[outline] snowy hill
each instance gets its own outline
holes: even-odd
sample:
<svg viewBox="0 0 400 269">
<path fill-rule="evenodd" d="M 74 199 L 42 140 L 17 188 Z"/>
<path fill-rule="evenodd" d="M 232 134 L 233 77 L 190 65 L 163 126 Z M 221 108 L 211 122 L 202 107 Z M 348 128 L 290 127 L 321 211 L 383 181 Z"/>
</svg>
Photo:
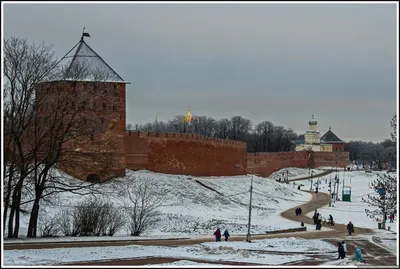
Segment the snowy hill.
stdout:
<svg viewBox="0 0 400 269">
<path fill-rule="evenodd" d="M 130 202 L 125 191 L 127 187 L 139 182 L 150 181 L 151 185 L 163 193 L 164 201 L 160 209 L 162 213 L 161 221 L 152 228 L 146 231 L 142 236 L 179 236 L 212 235 L 216 228 L 228 229 L 232 235 L 239 234 L 246 234 L 247 230 L 249 194 L 251 176 L 217 177 L 192 177 L 177 175 L 160 174 L 147 171 L 135 171 L 127 170 L 126 176 L 115 180 L 111 183 L 100 184 L 95 188 L 104 193 L 103 198 L 112 202 L 115 208 L 121 209 Z M 298 223 L 283 219 L 278 215 L 284 210 L 296 206 L 299 202 L 290 202 L 287 198 L 306 202 L 311 198 L 309 194 L 299 191 L 292 185 L 278 183 L 272 179 L 267 179 L 254 176 L 253 188 L 252 233 L 264 233 L 271 230 L 286 229 L 298 227 Z M 70 193 L 61 193 L 54 199 L 52 204 L 42 204 L 39 221 L 55 216 L 60 215 L 63 210 L 73 207 L 78 202 L 87 197 Z M 21 237 L 26 236 L 26 230 L 30 216 L 23 215 L 21 219 L 21 228 L 20 233 Z M 57 172 L 68 180 L 76 180 L 58 170 Z M 128 235 L 127 230 L 121 229 L 116 235 Z M 29 211 L 32 204 L 28 204 L 24 208 Z"/>
<path fill-rule="evenodd" d="M 286 176 L 288 172 L 289 177 L 288 175 L 289 180 L 294 179 L 305 177 L 309 177 L 310 175 L 310 171 L 314 171 L 314 175 L 322 173 L 326 171 L 325 169 L 314 169 L 308 170 L 310 169 L 305 168 L 287 167 L 289 168 L 284 168 L 277 171 L 271 174 L 268 178 L 277 179 L 283 175 L 286 177 Z"/>
</svg>

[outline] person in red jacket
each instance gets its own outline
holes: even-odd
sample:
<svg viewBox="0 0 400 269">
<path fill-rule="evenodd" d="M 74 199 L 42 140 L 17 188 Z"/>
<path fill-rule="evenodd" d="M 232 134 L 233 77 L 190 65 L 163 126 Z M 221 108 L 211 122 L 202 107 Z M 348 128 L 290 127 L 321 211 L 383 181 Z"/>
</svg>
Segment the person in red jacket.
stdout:
<svg viewBox="0 0 400 269">
<path fill-rule="evenodd" d="M 221 241 L 221 233 L 220 228 L 217 228 L 217 229 L 214 233 L 216 240 L 216 242 Z"/>
</svg>

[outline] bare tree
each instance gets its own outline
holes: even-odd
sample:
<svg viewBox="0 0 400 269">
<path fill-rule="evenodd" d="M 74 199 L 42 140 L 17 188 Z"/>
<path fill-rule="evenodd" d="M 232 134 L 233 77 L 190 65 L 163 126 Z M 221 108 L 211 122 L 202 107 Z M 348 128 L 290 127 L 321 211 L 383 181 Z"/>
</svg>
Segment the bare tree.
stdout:
<svg viewBox="0 0 400 269">
<path fill-rule="evenodd" d="M 167 128 L 168 132 L 177 133 L 193 133 L 192 130 L 192 124 L 184 121 L 184 116 L 182 115 L 177 115 L 179 116 L 175 116 L 174 119 L 167 122 Z"/>
<path fill-rule="evenodd" d="M 391 132 L 391 137 L 393 141 L 397 141 L 397 114 L 395 114 L 391 120 L 391 122 L 390 123 L 393 130 L 392 134 Z"/>
<path fill-rule="evenodd" d="M 203 116 L 195 116 L 190 124 L 192 125 L 192 131 L 193 133 L 202 135 L 206 137 L 213 137 L 215 132 L 216 126 L 216 121 L 213 119 L 209 117 Z"/>
<path fill-rule="evenodd" d="M 260 138 L 260 141 L 261 151 L 265 152 L 272 151 L 272 147 L 271 145 L 273 137 L 275 130 L 274 131 L 275 126 L 270 122 L 269 121 L 265 121 L 256 125 L 255 129 L 256 133 Z"/>
<path fill-rule="evenodd" d="M 397 176 L 391 176 L 384 174 L 382 175 L 377 175 L 377 179 L 371 183 L 371 188 L 377 193 L 373 194 L 368 194 L 367 198 L 362 198 L 362 202 L 367 203 L 369 207 L 373 207 L 370 209 L 365 209 L 367 216 L 374 219 L 378 217 L 382 218 L 383 228 L 384 230 L 388 214 L 397 214 Z"/>
<path fill-rule="evenodd" d="M 227 139 L 229 138 L 230 131 L 232 128 L 232 124 L 230 120 L 228 119 L 222 119 L 218 121 L 216 125 L 216 129 L 215 136 L 216 138 Z"/>
<path fill-rule="evenodd" d="M 18 237 L 20 205 L 23 185 L 26 178 L 32 171 L 32 165 L 34 156 L 33 152 L 29 152 L 25 147 L 27 138 L 25 133 L 34 120 L 34 106 L 35 88 L 36 84 L 54 76 L 54 67 L 56 62 L 53 56 L 52 48 L 43 44 L 37 45 L 35 44 L 29 45 L 26 39 L 13 37 L 4 41 L 4 100 L 5 113 L 4 154 L 5 152 L 4 165 L 8 174 L 7 189 L 4 199 L 4 221 L 6 220 L 7 210 L 10 205 L 10 198 L 12 199 L 11 208 L 8 225 L 8 237 Z M 14 226 L 14 217 L 15 219 L 15 229 Z"/>
<path fill-rule="evenodd" d="M 138 236 L 153 225 L 159 221 L 160 212 L 159 208 L 162 204 L 164 198 L 164 194 L 163 190 L 158 188 L 158 186 L 152 185 L 148 179 L 141 182 L 134 181 L 133 185 L 128 187 L 127 191 L 130 203 L 125 205 L 125 209 L 129 217 L 129 225 L 130 231 L 132 236 Z"/>
<path fill-rule="evenodd" d="M 247 136 L 252 129 L 252 125 L 250 120 L 242 117 L 240 116 L 235 116 L 231 118 L 231 124 L 230 137 L 232 140 L 236 140 L 245 142 Z"/>
<path fill-rule="evenodd" d="M 94 74 L 89 70 L 90 66 L 84 62 L 68 69 L 70 79 L 73 73 L 72 79 L 83 78 L 90 74 L 95 78 L 94 82 L 75 82 L 63 80 L 66 74 L 56 64 L 51 47 L 43 45 L 29 45 L 25 39 L 11 38 L 5 42 L 4 51 L 4 70 L 6 90 L 5 95 L 6 118 L 7 126 L 5 136 L 5 163 L 7 174 L 4 173 L 6 186 L 4 201 L 5 208 L 9 207 L 11 198 L 11 210 L 8 222 L 8 237 L 18 237 L 19 229 L 19 215 L 21 204 L 31 202 L 32 198 L 22 203 L 22 191 L 27 179 L 31 181 L 34 191 L 33 203 L 27 237 L 36 237 L 37 226 L 41 199 L 47 197 L 56 192 L 75 191 L 89 186 L 74 182 L 65 182 L 63 178 L 51 176 L 50 170 L 60 164 L 67 170 L 83 168 L 82 164 L 91 162 L 93 167 L 101 167 L 100 171 L 105 177 L 111 175 L 114 164 L 118 162 L 118 158 L 124 158 L 115 153 L 115 149 L 123 146 L 113 143 L 113 131 L 119 123 L 111 120 L 117 118 L 118 111 L 108 111 L 104 114 L 104 105 L 116 98 L 115 89 L 108 83 L 98 82 L 103 74 L 103 70 L 94 70 Z M 96 102 L 103 103 L 103 107 L 96 106 Z M 6 209 L 3 217 L 7 216 Z M 15 227 L 12 226 L 15 219 Z"/>
</svg>

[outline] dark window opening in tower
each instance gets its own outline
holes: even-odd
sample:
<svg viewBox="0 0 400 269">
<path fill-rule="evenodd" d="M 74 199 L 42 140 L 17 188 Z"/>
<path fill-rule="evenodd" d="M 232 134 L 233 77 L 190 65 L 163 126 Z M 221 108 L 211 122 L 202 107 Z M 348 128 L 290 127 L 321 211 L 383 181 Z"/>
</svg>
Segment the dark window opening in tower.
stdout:
<svg viewBox="0 0 400 269">
<path fill-rule="evenodd" d="M 106 103 L 103 103 L 103 110 L 106 111 L 107 109 L 107 107 Z"/>
<path fill-rule="evenodd" d="M 113 111 L 116 111 L 116 107 L 117 106 L 113 105 Z"/>
<path fill-rule="evenodd" d="M 93 183 L 100 183 L 101 179 L 99 175 L 97 174 L 89 174 L 87 177 L 87 181 Z"/>
</svg>

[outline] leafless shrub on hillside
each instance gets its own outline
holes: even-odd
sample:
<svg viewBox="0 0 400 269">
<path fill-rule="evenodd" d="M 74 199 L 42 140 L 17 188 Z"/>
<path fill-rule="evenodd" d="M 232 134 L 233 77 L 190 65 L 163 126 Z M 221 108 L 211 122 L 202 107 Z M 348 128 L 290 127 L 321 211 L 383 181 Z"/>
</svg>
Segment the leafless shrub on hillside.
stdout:
<svg viewBox="0 0 400 269">
<path fill-rule="evenodd" d="M 81 208 L 74 208 L 74 210 L 72 210 L 70 214 L 71 218 L 71 231 L 70 235 L 73 236 L 77 236 L 81 234 L 82 232 L 82 222 L 81 218 L 82 216 L 81 211 L 83 210 L 78 210 Z"/>
<path fill-rule="evenodd" d="M 58 235 L 60 231 L 60 227 L 59 222 L 57 217 L 55 216 L 52 217 L 47 214 L 43 214 L 39 223 L 39 228 L 41 235 L 41 237 L 51 237 L 56 236 Z"/>
<path fill-rule="evenodd" d="M 68 233 L 74 236 L 79 235 L 87 236 L 114 235 L 125 223 L 125 218 L 124 213 L 113 207 L 111 202 L 105 201 L 100 198 L 92 196 L 84 200 L 76 205 L 72 212 L 68 213 L 71 217 L 72 225 L 66 223 L 64 231 L 69 231 L 66 227 L 72 227 L 72 231 Z"/>
<path fill-rule="evenodd" d="M 62 210 L 57 222 L 58 222 L 60 233 L 64 234 L 65 236 L 69 236 L 73 234 L 73 228 L 71 218 L 71 212 L 69 209 L 65 209 L 63 210 Z"/>
<path fill-rule="evenodd" d="M 135 180 L 131 185 L 127 187 L 127 191 L 130 203 L 125 205 L 125 209 L 129 217 L 129 222 L 130 234 L 134 236 L 138 236 L 146 230 L 158 222 L 160 218 L 161 213 L 159 209 L 163 202 L 165 195 L 165 190 L 158 188 L 158 186 L 152 184 L 151 180 L 148 178 L 143 181 L 139 182 Z"/>
<path fill-rule="evenodd" d="M 125 225 L 126 221 L 126 216 L 124 213 L 124 211 L 121 211 L 117 209 L 112 209 L 109 216 L 108 215 L 109 221 L 107 231 L 107 235 L 112 236 Z"/>
</svg>

